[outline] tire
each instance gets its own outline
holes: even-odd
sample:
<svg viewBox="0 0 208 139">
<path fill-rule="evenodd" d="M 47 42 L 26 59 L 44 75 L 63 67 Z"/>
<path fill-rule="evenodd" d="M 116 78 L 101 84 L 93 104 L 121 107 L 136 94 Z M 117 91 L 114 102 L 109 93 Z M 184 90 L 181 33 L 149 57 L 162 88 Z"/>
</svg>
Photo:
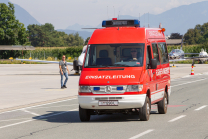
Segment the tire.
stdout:
<svg viewBox="0 0 208 139">
<path fill-rule="evenodd" d="M 91 120 L 90 119 L 90 115 L 91 117 L 90 112 L 90 110 L 86 109 L 84 109 L 79 106 L 79 115 L 80 119 L 82 122 L 87 121 Z"/>
<path fill-rule="evenodd" d="M 151 110 L 149 98 L 147 96 L 144 104 L 142 108 L 140 108 L 139 113 L 139 117 L 141 121 L 148 121 L 149 119 L 150 114 Z"/>
<path fill-rule="evenodd" d="M 167 109 L 168 101 L 167 94 L 165 91 L 164 95 L 163 100 L 162 100 L 157 104 L 158 108 L 159 115 L 160 114 L 166 114 L 167 113 Z"/>
</svg>

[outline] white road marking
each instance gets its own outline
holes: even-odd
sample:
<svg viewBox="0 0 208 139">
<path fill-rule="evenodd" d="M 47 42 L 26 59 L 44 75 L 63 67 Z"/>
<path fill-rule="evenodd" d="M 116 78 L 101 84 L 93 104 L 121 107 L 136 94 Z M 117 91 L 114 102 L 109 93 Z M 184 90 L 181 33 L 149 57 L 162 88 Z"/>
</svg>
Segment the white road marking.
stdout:
<svg viewBox="0 0 208 139">
<path fill-rule="evenodd" d="M 136 139 L 151 132 L 155 130 L 153 129 L 149 129 L 151 130 L 148 130 L 137 135 L 130 138 L 128 139 Z"/>
<path fill-rule="evenodd" d="M 22 111 L 27 112 L 25 113 L 29 113 L 36 116 L 38 116 L 40 115 L 33 112 L 31 112 L 27 110 L 23 109 Z"/>
<path fill-rule="evenodd" d="M 29 107 L 17 109 L 9 111 L 7 111 L 0 113 L 1 114 L 11 112 L 20 110 L 25 109 L 34 108 L 35 107 L 42 106 L 46 105 L 53 104 L 61 102 L 63 102 L 76 99 L 78 98 L 73 98 L 71 99 L 70 99 L 59 101 L 48 103 L 43 104 L 39 105 L 37 105 Z"/>
<path fill-rule="evenodd" d="M 0 129 L 3 129 L 4 128 L 13 126 L 25 123 L 30 122 L 35 120 L 37 119 L 31 119 L 33 120 L 29 120 L 25 121 L 12 124 L 0 127 Z"/>
<path fill-rule="evenodd" d="M 54 114 L 46 116 L 42 116 L 38 118 L 37 117 L 37 121 L 39 119 L 41 119 L 54 116 L 59 115 L 70 112 L 71 111 L 78 110 L 78 108 L 77 108 L 75 109 L 74 109 L 67 111 Z"/>
<path fill-rule="evenodd" d="M 66 107 L 78 105 L 80 104 L 73 104 L 71 105 L 63 105 L 57 106 L 45 107 L 32 108 L 27 108 L 30 109 L 38 109 L 51 108 L 62 107 Z"/>
<path fill-rule="evenodd" d="M 0 120 L 0 122 L 12 121 L 17 120 L 30 119 L 32 118 L 21 118 L 19 119 L 12 119 L 4 120 Z"/>
<path fill-rule="evenodd" d="M 193 77 L 193 75 L 188 75 L 178 78 L 171 79 L 171 81 L 175 81 L 186 78 L 191 77 Z M 196 74 L 195 73 L 195 77 L 197 75 L 203 75 L 200 73 Z"/>
<path fill-rule="evenodd" d="M 180 116 L 175 118 L 167 122 L 173 122 L 182 118 L 186 116 L 187 115 L 182 115 Z"/>
<path fill-rule="evenodd" d="M 196 111 L 200 110 L 206 107 L 207 107 L 207 105 L 203 105 L 205 106 L 202 106 L 194 110 Z"/>
<path fill-rule="evenodd" d="M 204 80 L 206 80 L 206 78 L 204 79 L 197 80 L 190 82 L 188 82 L 176 85 L 170 87 L 174 87 L 183 85 L 192 83 Z"/>
<path fill-rule="evenodd" d="M 77 110 L 79 109 L 73 109 L 68 111 L 67 111 L 54 114 L 46 116 L 41 116 L 36 119 L 33 119 L 20 122 L 8 125 L 0 127 L 0 129 L 3 129 L 4 128 L 13 126 L 25 123 L 33 121 L 38 120 L 45 118 L 54 116 L 63 114 L 71 111 Z"/>
</svg>

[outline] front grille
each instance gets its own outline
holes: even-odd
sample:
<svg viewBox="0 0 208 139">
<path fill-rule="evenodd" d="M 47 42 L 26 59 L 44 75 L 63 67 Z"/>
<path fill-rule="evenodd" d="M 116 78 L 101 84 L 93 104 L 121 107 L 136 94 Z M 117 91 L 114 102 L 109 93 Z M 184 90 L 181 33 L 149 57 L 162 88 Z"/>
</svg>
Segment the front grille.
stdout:
<svg viewBox="0 0 208 139">
<path fill-rule="evenodd" d="M 122 97 L 96 97 L 95 100 L 117 100 L 122 99 Z"/>
<path fill-rule="evenodd" d="M 127 86 L 128 85 L 115 85 L 113 86 L 90 86 L 90 88 L 93 94 L 121 94 L 125 92 L 126 92 Z M 117 90 L 117 87 L 123 87 L 123 90 Z M 94 90 L 94 87 L 99 88 L 99 90 Z"/>
</svg>

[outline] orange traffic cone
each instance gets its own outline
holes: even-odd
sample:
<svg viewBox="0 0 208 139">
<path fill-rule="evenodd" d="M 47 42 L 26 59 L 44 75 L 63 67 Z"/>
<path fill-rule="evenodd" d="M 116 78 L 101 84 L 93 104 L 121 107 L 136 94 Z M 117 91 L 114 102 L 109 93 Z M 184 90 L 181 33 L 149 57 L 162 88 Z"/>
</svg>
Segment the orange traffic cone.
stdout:
<svg viewBox="0 0 208 139">
<path fill-rule="evenodd" d="M 194 70 L 192 65 L 191 74 L 192 75 L 194 75 Z"/>
</svg>

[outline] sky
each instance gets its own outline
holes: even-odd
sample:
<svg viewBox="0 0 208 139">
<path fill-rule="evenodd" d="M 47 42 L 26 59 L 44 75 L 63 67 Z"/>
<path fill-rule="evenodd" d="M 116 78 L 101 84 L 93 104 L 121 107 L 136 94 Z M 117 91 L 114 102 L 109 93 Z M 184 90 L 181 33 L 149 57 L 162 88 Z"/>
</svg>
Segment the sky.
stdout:
<svg viewBox="0 0 208 139">
<path fill-rule="evenodd" d="M 117 14 L 124 15 L 128 15 L 135 16 L 139 17 L 139 14 L 142 15 L 145 13 L 155 14 L 156 15 L 176 7 L 183 5 L 187 5 L 203 1 L 208 1 L 206 0 L 9 0 L 13 3 L 17 4 L 23 8 L 31 14 L 36 20 L 42 24 L 48 23 L 52 23 L 55 27 L 55 29 L 65 29 L 69 26 L 77 23 L 81 25 L 87 25 L 96 26 L 106 19 L 119 16 Z"/>
</svg>

